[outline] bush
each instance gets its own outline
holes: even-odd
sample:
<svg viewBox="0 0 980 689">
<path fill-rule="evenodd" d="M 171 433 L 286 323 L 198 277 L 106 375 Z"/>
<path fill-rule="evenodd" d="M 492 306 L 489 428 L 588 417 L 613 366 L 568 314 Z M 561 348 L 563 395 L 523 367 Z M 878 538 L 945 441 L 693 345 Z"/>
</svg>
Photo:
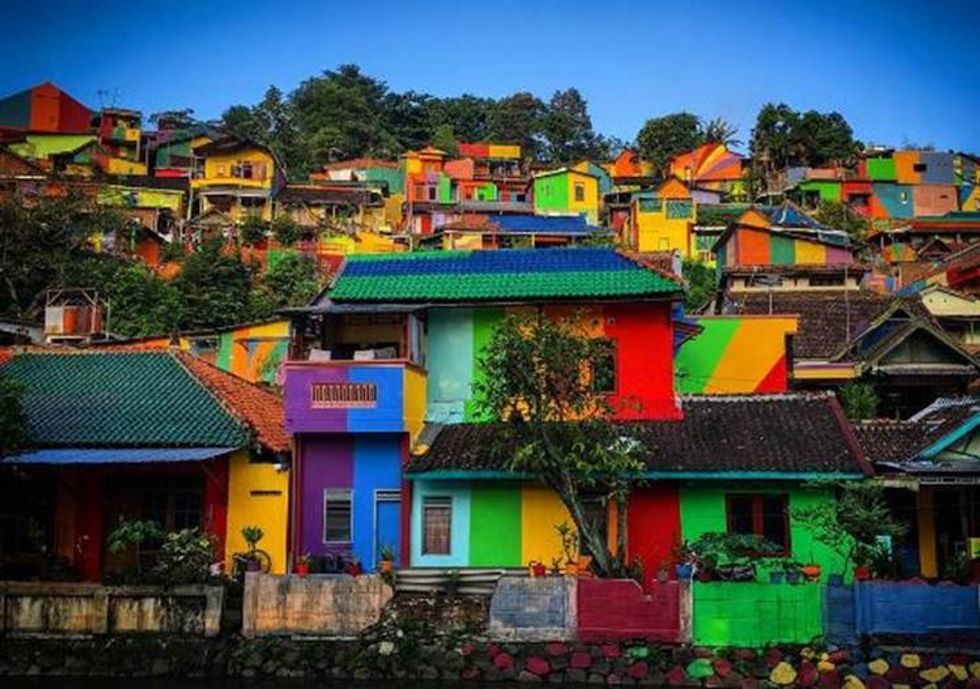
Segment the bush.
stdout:
<svg viewBox="0 0 980 689">
<path fill-rule="evenodd" d="M 840 391 L 841 404 L 847 417 L 853 421 L 871 419 L 876 416 L 880 401 L 872 384 L 866 383 L 852 382 L 843 386 Z"/>
<path fill-rule="evenodd" d="M 212 578 L 211 570 L 217 559 L 215 539 L 210 535 L 203 533 L 197 528 L 168 533 L 157 555 L 157 559 L 153 569 L 153 577 L 165 585 L 173 585 L 205 583 Z"/>
<path fill-rule="evenodd" d="M 241 224 L 239 230 L 241 241 L 248 246 L 255 246 L 266 239 L 268 232 L 268 227 L 266 222 L 259 216 L 255 214 L 248 214 Z"/>
<path fill-rule="evenodd" d="M 276 240 L 281 246 L 288 247 L 294 245 L 300 238 L 302 233 L 302 229 L 289 215 L 281 215 L 272 222 L 272 231 Z"/>
</svg>

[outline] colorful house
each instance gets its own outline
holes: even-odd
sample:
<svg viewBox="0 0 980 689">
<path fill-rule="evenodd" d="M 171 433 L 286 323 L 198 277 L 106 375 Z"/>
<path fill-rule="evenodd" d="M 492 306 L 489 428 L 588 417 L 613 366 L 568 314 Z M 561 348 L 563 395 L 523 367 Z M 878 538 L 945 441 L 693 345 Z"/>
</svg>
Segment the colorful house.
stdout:
<svg viewBox="0 0 980 689">
<path fill-rule="evenodd" d="M 15 132 L 42 134 L 77 135 L 90 133 L 92 113 L 88 108 L 49 81 L 31 88 L 0 99 L 0 129 Z"/>
<path fill-rule="evenodd" d="M 405 209 L 404 213 L 407 231 L 412 234 L 427 235 L 435 231 L 452 217 L 454 203 L 457 199 L 454 195 L 450 176 L 445 172 L 444 166 L 449 154 L 430 146 L 418 151 L 409 151 L 401 156 L 400 163 L 405 181 Z"/>
<path fill-rule="evenodd" d="M 615 184 L 621 184 L 624 180 L 649 177 L 654 174 L 653 165 L 647 161 L 643 161 L 638 152 L 634 149 L 624 147 L 612 162 L 602 164 Z"/>
<path fill-rule="evenodd" d="M 843 566 L 838 555 L 814 539 L 813 533 L 795 519 L 794 510 L 834 499 L 830 490 L 810 488 L 805 482 L 818 479 L 859 480 L 871 472 L 834 396 L 827 394 L 784 393 L 775 395 L 684 397 L 679 418 L 639 420 L 622 428 L 642 446 L 645 484 L 632 492 L 628 506 L 628 559 L 642 563 L 646 587 L 650 587 L 661 567 L 672 570 L 672 552 L 680 541 L 692 542 L 710 531 L 756 534 L 778 545 L 788 558 L 813 561 L 836 573 Z M 496 424 L 467 423 L 435 427 L 420 454 L 413 456 L 405 470 L 412 484 L 412 565 L 448 567 L 522 567 L 534 559 L 548 564 L 562 556 L 556 526 L 572 519 L 557 496 L 536 480 L 507 471 L 506 458 L 490 450 L 500 442 L 500 430 Z M 607 529 L 613 543 L 615 519 L 607 519 Z M 597 504 L 595 518 L 602 519 L 603 511 Z"/>
<path fill-rule="evenodd" d="M 467 214 L 458 222 L 450 223 L 441 227 L 442 247 L 448 249 L 478 249 L 515 248 L 523 246 L 546 247 L 566 245 L 612 234 L 608 229 L 587 223 L 583 216 L 544 216 L 517 213 L 509 214 L 484 213 L 479 215 Z"/>
<path fill-rule="evenodd" d="M 535 174 L 533 178 L 533 193 L 534 213 L 539 214 L 583 214 L 590 224 L 597 224 L 599 215 L 599 179 L 592 174 L 569 168 L 559 169 Z"/>
<path fill-rule="evenodd" d="M 460 143 L 457 154 L 460 159 L 468 159 L 472 161 L 472 171 L 469 178 L 477 185 L 493 185 L 496 194 L 493 199 L 480 199 L 475 195 L 468 196 L 461 194 L 459 199 L 494 200 L 505 203 L 528 203 L 528 189 L 529 175 L 527 165 L 523 158 L 521 146 L 517 145 L 494 143 Z"/>
<path fill-rule="evenodd" d="M 281 421 L 280 399 L 189 355 L 168 351 L 28 350 L 9 357 L 0 370 L 25 388 L 23 399 L 31 431 L 31 446 L 0 461 L 6 479 L 0 482 L 0 492 L 15 518 L 13 548 L 0 566 L 17 568 L 20 575 L 41 574 L 53 568 L 70 568 L 89 581 L 131 565 L 131 554 L 116 555 L 105 549 L 106 537 L 121 520 L 150 519 L 166 530 L 198 527 L 215 537 L 219 554 L 228 567 L 233 553 L 247 550 L 240 533 L 242 526 L 257 525 L 267 534 L 260 545 L 271 556 L 273 572 L 285 571 L 289 446 Z"/>
<path fill-rule="evenodd" d="M 676 177 L 691 186 L 722 192 L 735 199 L 744 198 L 747 194 L 743 174 L 743 157 L 728 150 L 724 143 L 707 143 L 695 149 L 678 155 L 669 163 L 669 175 Z"/>
<path fill-rule="evenodd" d="M 182 344 L 187 343 L 185 349 L 196 357 L 249 382 L 281 383 L 280 368 L 286 357 L 289 338 L 289 321 L 281 319 L 273 319 L 268 321 L 234 325 L 226 328 L 208 331 L 187 333 L 181 336 Z"/>
<path fill-rule="evenodd" d="M 692 239 L 692 230 L 696 209 L 696 205 L 687 186 L 677 178 L 671 178 L 662 183 L 655 192 L 637 193 L 632 195 L 630 218 L 625 232 L 629 239 L 629 245 L 639 252 L 660 251 L 679 251 L 684 258 L 693 256 Z"/>
<path fill-rule="evenodd" d="M 478 418 L 472 385 L 482 377 L 479 359 L 496 323 L 516 308 L 540 308 L 559 317 L 578 315 L 587 331 L 610 341 L 615 353 L 610 398 L 623 418 L 675 418 L 678 413 L 672 383 L 673 344 L 671 303 L 680 296 L 680 284 L 609 249 L 559 248 L 543 250 L 450 251 L 396 255 L 350 256 L 332 288 L 296 317 L 294 333 L 317 333 L 296 338 L 286 369 L 286 423 L 296 442 L 296 494 L 293 538 L 297 550 L 318 556 L 355 554 L 367 568 L 376 565 L 380 545 L 397 546 L 402 565 L 469 564 L 457 554 L 424 553 L 412 517 L 427 492 L 403 481 L 402 468 L 409 456 L 410 443 L 419 439 L 423 422 L 458 423 Z M 544 495 L 539 502 L 544 517 L 553 509 L 554 498 Z M 542 538 L 553 541 L 549 526 Z"/>
<path fill-rule="evenodd" d="M 147 164 L 144 158 L 144 148 L 142 144 L 141 113 L 137 111 L 114 108 L 104 108 L 93 118 L 93 126 L 98 133 L 100 149 L 94 160 L 96 164 L 104 173 L 116 175 L 147 175 Z"/>
<path fill-rule="evenodd" d="M 977 459 L 980 448 L 980 400 L 976 396 L 950 399 L 939 399 L 906 421 L 875 421 L 854 423 L 854 430 L 867 454 L 874 464 L 879 480 L 888 488 L 893 510 L 913 516 L 914 526 L 911 536 L 902 545 L 902 562 L 907 576 L 935 577 L 948 574 L 959 555 L 975 562 L 980 556 L 980 517 L 972 507 L 980 498 L 980 463 Z"/>
<path fill-rule="evenodd" d="M 194 149 L 195 165 L 191 181 L 191 207 L 196 210 L 195 215 L 205 215 L 212 211 L 220 213 L 229 221 L 236 224 L 242 222 L 247 215 L 256 215 L 267 221 L 272 220 L 272 199 L 281 185 L 281 178 L 277 163 L 271 151 L 263 145 L 233 137 L 228 137 L 206 143 Z"/>
</svg>

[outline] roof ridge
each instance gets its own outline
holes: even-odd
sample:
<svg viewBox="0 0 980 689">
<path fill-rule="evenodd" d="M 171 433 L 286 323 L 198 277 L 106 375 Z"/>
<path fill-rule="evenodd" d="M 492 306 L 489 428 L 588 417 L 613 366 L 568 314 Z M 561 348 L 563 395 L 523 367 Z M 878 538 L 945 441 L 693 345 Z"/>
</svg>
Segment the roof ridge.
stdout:
<svg viewBox="0 0 980 689">
<path fill-rule="evenodd" d="M 700 401 L 723 402 L 754 401 L 786 400 L 791 399 L 827 399 L 835 397 L 834 393 L 830 391 L 789 391 L 776 393 L 752 393 L 692 394 L 681 394 L 682 401 Z"/>
<path fill-rule="evenodd" d="M 232 420 L 241 427 L 254 440 L 256 437 L 255 429 L 234 410 L 207 384 L 196 375 L 194 373 L 180 355 L 184 353 L 172 348 L 161 351 L 174 360 L 182 371 L 209 395 Z"/>
</svg>

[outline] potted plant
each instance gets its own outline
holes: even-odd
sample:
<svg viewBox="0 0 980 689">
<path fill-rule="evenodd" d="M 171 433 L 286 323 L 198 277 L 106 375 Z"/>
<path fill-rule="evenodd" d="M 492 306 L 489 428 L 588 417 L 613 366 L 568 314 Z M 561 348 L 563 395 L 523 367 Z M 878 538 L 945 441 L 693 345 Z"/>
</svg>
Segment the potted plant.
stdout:
<svg viewBox="0 0 980 689">
<path fill-rule="evenodd" d="M 393 570 L 395 555 L 394 550 L 390 545 L 384 544 L 379 548 L 380 560 L 379 568 L 382 573 L 389 573 Z"/>
<path fill-rule="evenodd" d="M 657 570 L 656 575 L 656 580 L 660 583 L 666 583 L 669 579 L 669 561 L 663 560 Z"/>
<path fill-rule="evenodd" d="M 675 575 L 678 580 L 690 580 L 694 572 L 694 556 L 687 541 L 679 541 L 674 544 L 671 557 L 674 563 Z"/>
<path fill-rule="evenodd" d="M 545 564 L 537 560 L 531 560 L 528 564 L 529 573 L 531 577 L 544 577 L 547 573 L 547 568 Z"/>
<path fill-rule="evenodd" d="M 800 569 L 807 582 L 818 582 L 822 571 L 822 566 L 814 561 L 813 555 L 811 550 L 809 562 Z"/>
<path fill-rule="evenodd" d="M 876 483 L 865 481 L 845 481 L 841 482 L 815 482 L 810 488 L 821 493 L 821 499 L 810 507 L 792 510 L 792 517 L 812 534 L 815 540 L 837 554 L 841 562 L 840 579 L 847 571 L 852 562 L 855 566 L 855 579 L 859 568 L 866 568 L 880 536 L 886 536 L 893 540 L 901 539 L 908 530 L 908 525 L 893 516 L 884 498 L 884 489 Z M 810 568 L 808 576 L 819 578 L 819 571 Z M 861 575 L 871 574 L 862 569 Z"/>
<path fill-rule="evenodd" d="M 795 561 L 787 561 L 784 570 L 787 583 L 793 585 L 800 583 L 802 576 L 801 565 Z"/>
<path fill-rule="evenodd" d="M 356 577 L 362 573 L 361 563 L 357 557 L 351 557 L 346 563 L 344 570 L 345 573 L 351 576 Z"/>
<path fill-rule="evenodd" d="M 241 529 L 241 534 L 248 547 L 248 550 L 245 555 L 246 561 L 246 569 L 250 572 L 257 572 L 262 570 L 261 561 L 258 555 L 258 544 L 264 536 L 264 532 L 260 527 L 254 526 L 246 526 Z"/>
<path fill-rule="evenodd" d="M 579 538 L 578 534 L 572 526 L 566 521 L 554 526 L 559 536 L 562 550 L 565 561 L 565 573 L 569 576 L 577 576 L 579 570 L 578 565 L 578 554 Z"/>
<path fill-rule="evenodd" d="M 306 577 L 310 571 L 310 565 L 312 558 L 311 554 L 307 552 L 297 558 L 297 560 L 294 566 L 294 573 L 302 577 Z"/>
<path fill-rule="evenodd" d="M 446 592 L 449 597 L 454 598 L 457 596 L 459 589 L 461 579 L 461 575 L 459 570 L 454 569 L 447 572 L 447 577 L 445 587 Z"/>
<path fill-rule="evenodd" d="M 786 574 L 785 569 L 776 568 L 769 570 L 769 577 L 770 583 L 775 584 L 779 584 L 783 583 Z"/>
</svg>

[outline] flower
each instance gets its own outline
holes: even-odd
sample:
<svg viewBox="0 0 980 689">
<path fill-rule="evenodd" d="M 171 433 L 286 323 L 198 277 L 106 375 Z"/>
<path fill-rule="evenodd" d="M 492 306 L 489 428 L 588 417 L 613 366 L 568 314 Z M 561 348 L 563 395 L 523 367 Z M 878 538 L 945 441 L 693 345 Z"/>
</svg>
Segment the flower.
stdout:
<svg viewBox="0 0 980 689">
<path fill-rule="evenodd" d="M 382 641 L 379 645 L 379 654 L 383 656 L 388 656 L 395 652 L 395 644 L 390 641 Z"/>
</svg>

